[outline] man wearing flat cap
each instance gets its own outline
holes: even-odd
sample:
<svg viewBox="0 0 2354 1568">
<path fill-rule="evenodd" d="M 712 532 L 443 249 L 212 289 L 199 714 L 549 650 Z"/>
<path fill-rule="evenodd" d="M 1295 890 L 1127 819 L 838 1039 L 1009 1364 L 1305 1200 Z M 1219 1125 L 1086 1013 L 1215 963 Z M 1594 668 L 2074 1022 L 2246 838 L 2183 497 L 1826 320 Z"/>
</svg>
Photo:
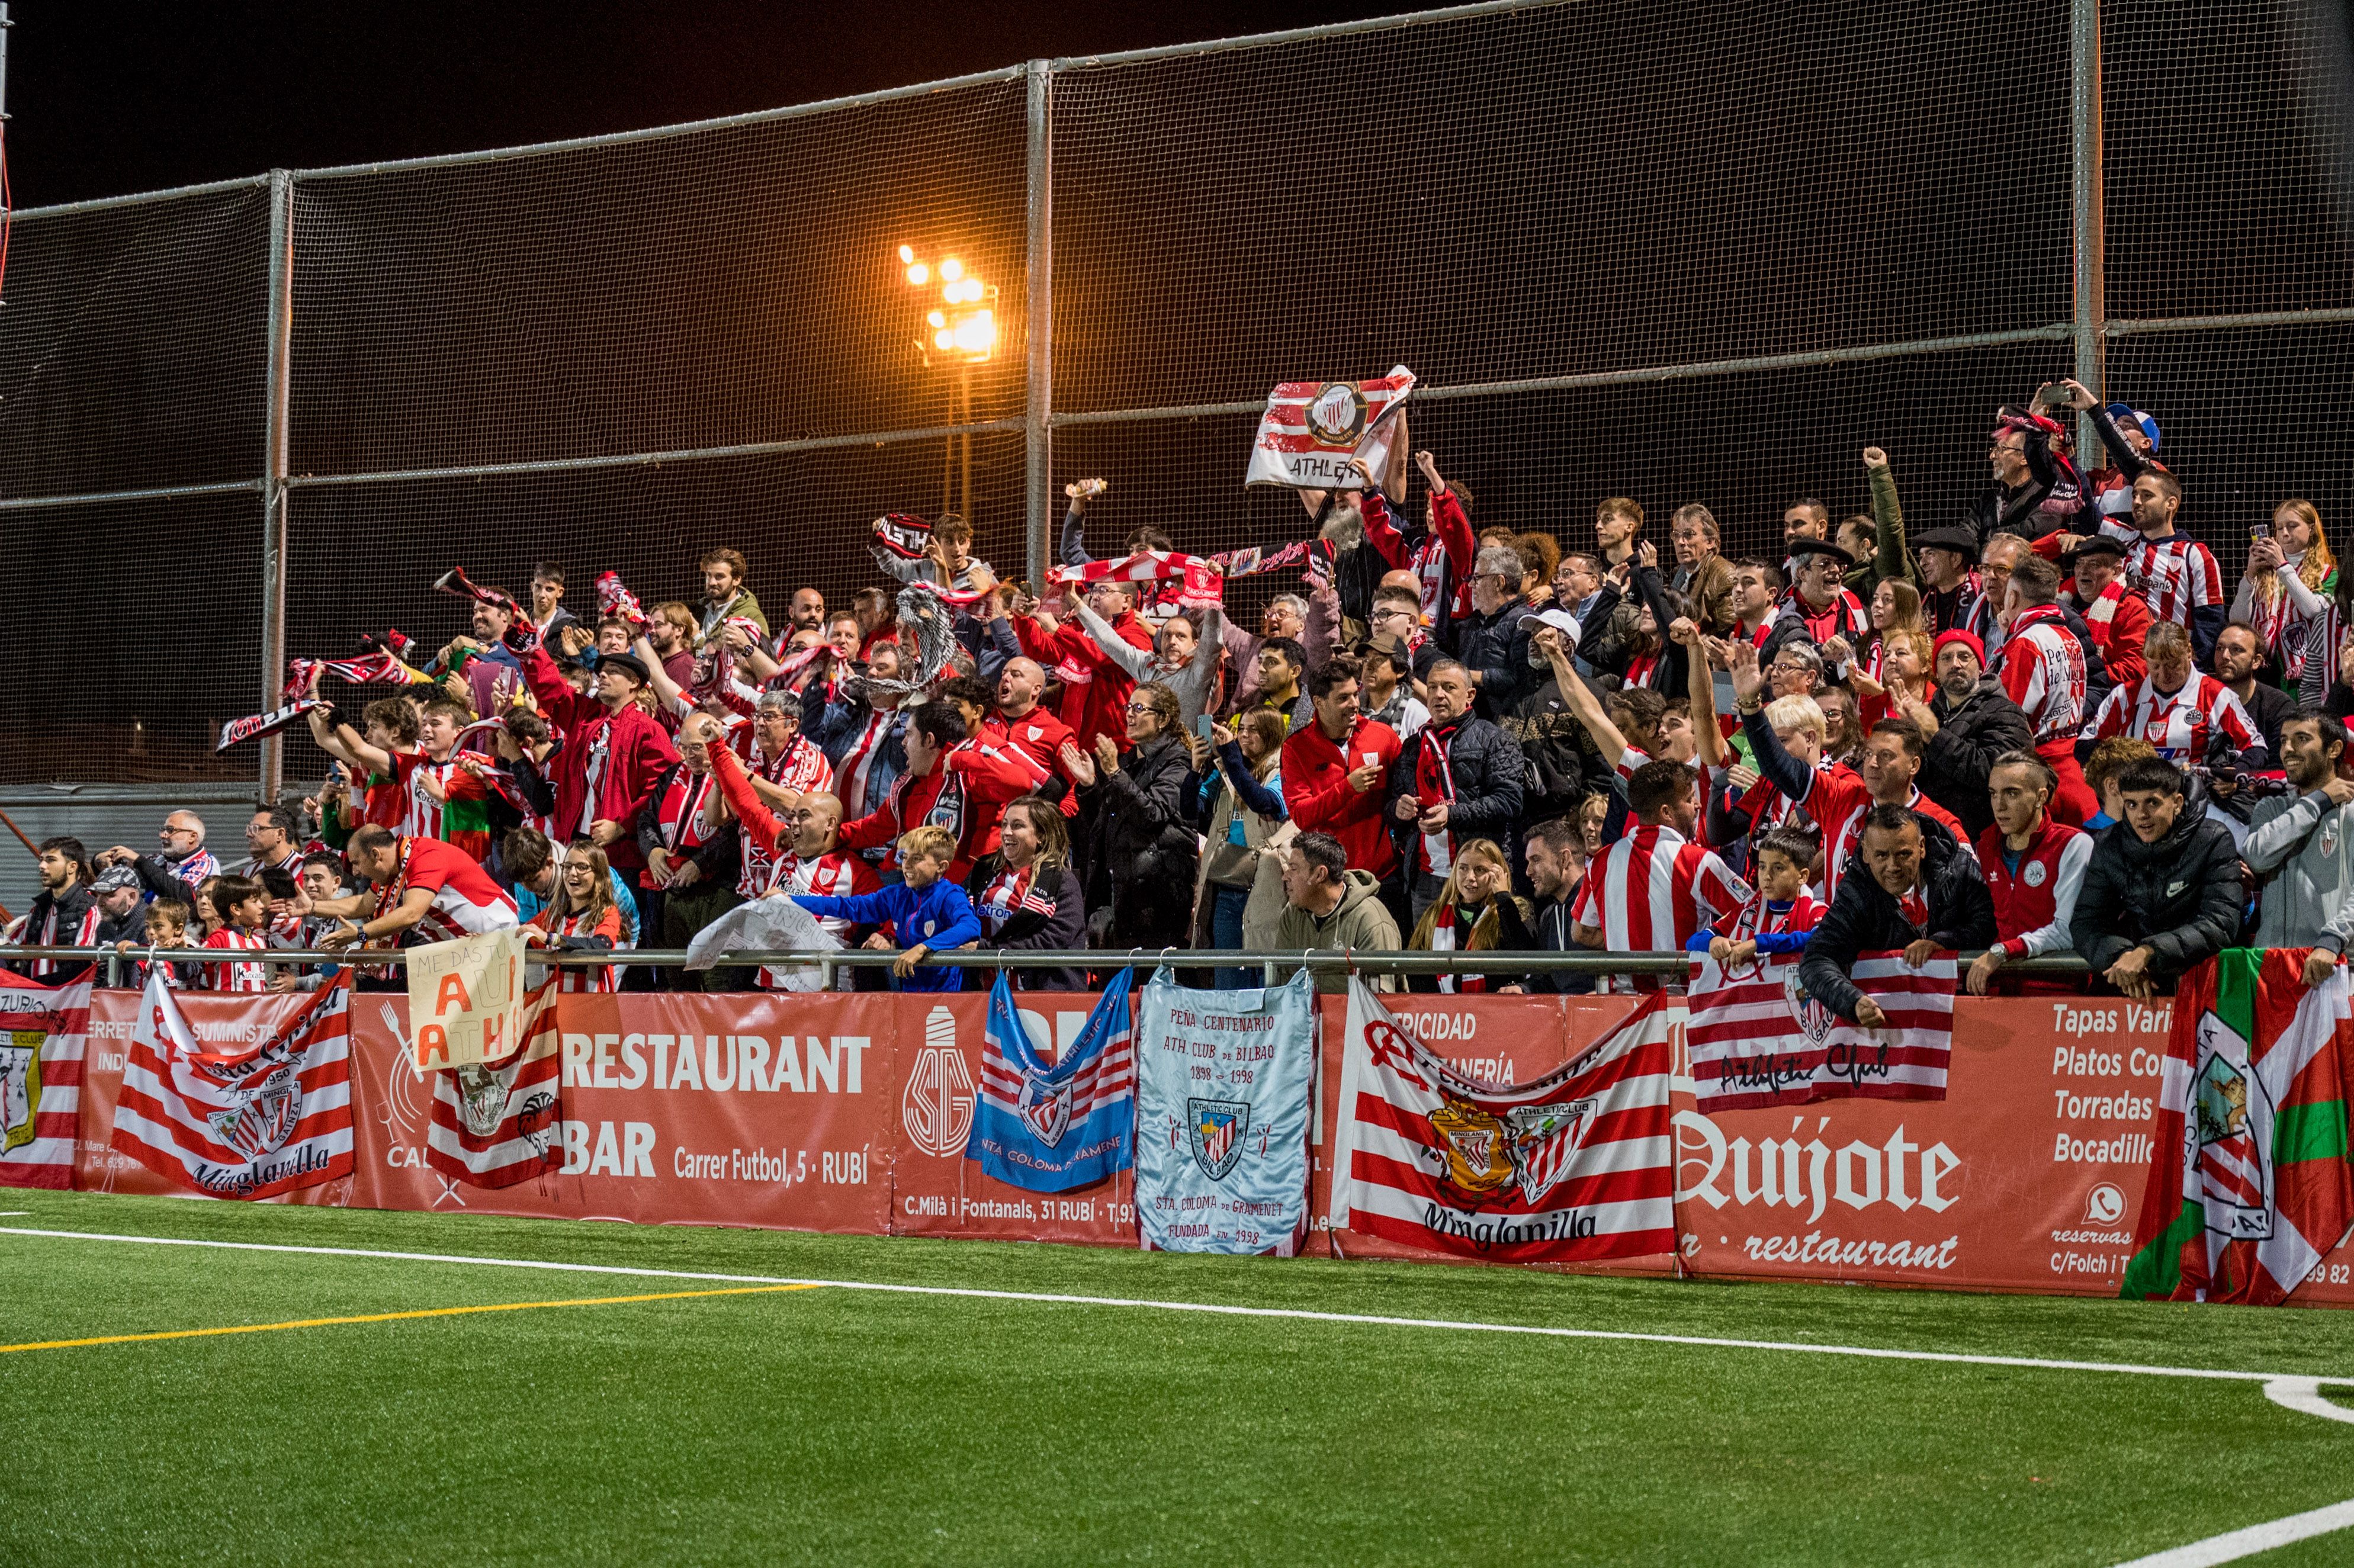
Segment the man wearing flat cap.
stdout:
<svg viewBox="0 0 2354 1568">
<path fill-rule="evenodd" d="M 1793 577 L 1787 604 L 1789 610 L 1802 620 L 1810 638 L 1819 647 L 1835 638 L 1845 639 L 1850 646 L 1860 647 L 1867 641 L 1868 623 L 1861 599 L 1845 586 L 1846 574 L 1856 563 L 1850 553 L 1821 538 L 1795 537 L 1785 542 L 1790 555 Z"/>
<path fill-rule="evenodd" d="M 1933 638 L 1950 630 L 1967 631 L 1983 643 L 1993 632 L 1993 606 L 1987 601 L 1981 578 L 1975 568 L 1978 556 L 1978 539 L 1973 527 L 1947 526 L 1915 533 L 1911 540 L 1919 566 L 1923 615 Z"/>
<path fill-rule="evenodd" d="M 548 837 L 563 844 L 583 837 L 606 849 L 611 867 L 640 884 L 646 862 L 633 829 L 659 781 L 680 757 L 662 726 L 637 703 L 638 692 L 650 682 L 646 667 L 631 653 L 609 653 L 600 658 L 590 692 L 577 694 L 545 649 L 535 646 L 524 655 L 524 670 L 540 711 L 562 739 L 546 765 L 557 793 Z"/>
<path fill-rule="evenodd" d="M 2126 582 L 2124 565 L 2126 546 L 2116 537 L 2104 534 L 2082 539 L 2062 559 L 2062 567 L 2073 576 L 2073 587 L 2066 599 L 2079 611 L 2111 676 L 2120 684 L 2134 685 L 2147 673 L 2142 644 L 2154 615 L 2145 598 Z"/>
</svg>

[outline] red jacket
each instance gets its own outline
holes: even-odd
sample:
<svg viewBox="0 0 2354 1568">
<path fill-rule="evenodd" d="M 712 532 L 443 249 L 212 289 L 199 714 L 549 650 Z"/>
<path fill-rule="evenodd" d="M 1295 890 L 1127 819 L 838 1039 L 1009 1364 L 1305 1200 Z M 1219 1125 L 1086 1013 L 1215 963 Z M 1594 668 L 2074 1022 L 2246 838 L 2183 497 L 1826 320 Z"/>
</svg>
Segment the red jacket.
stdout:
<svg viewBox="0 0 2354 1568">
<path fill-rule="evenodd" d="M 1023 763 L 986 738 L 961 743 L 948 753 L 942 767 L 925 776 L 904 774 L 894 782 L 888 799 L 877 811 L 842 826 L 838 842 L 850 850 L 885 846 L 885 870 L 899 864 L 896 841 L 907 831 L 936 821 L 958 836 L 958 853 L 947 878 L 961 885 L 976 861 L 999 848 L 1003 805 L 1031 789 L 1031 777 Z"/>
<path fill-rule="evenodd" d="M 596 697 L 575 694 L 545 650 L 535 648 L 525 655 L 525 672 L 543 715 L 564 737 L 549 762 L 557 794 L 551 837 L 567 843 L 591 821 L 610 821 L 624 825 L 624 832 L 605 848 L 614 868 L 637 872 L 645 863 L 633 832 L 638 814 L 651 800 L 656 785 L 680 757 L 659 722 L 633 705 L 610 714 Z M 592 810 L 587 808 L 590 761 L 601 749 L 603 759 Z"/>
<path fill-rule="evenodd" d="M 2148 673 L 2143 642 L 2155 616 L 2141 593 L 2126 589 L 2113 582 L 2109 587 L 2119 589 L 2113 600 L 2114 608 L 2105 619 L 2095 620 L 2094 614 L 2111 596 L 2105 591 L 2080 609 L 2109 674 L 2118 685 L 2136 685 Z"/>
<path fill-rule="evenodd" d="M 1387 773 L 1402 750 L 1401 739 L 1385 724 L 1359 716 L 1344 747 L 1330 739 L 1314 719 L 1292 732 L 1284 743 L 1280 768 L 1287 810 L 1301 832 L 1325 832 L 1338 839 L 1348 854 L 1348 866 L 1385 877 L 1396 863 L 1397 852 L 1384 811 Z M 1381 771 L 1373 788 L 1360 794 L 1352 788 L 1346 774 L 1363 764 L 1368 754 L 1374 756 Z"/>
<path fill-rule="evenodd" d="M 1077 794 L 1065 781 L 1060 751 L 1064 743 L 1076 739 L 1069 727 L 1040 705 L 1018 719 L 1009 720 L 1000 715 L 984 719 L 981 736 L 1002 747 L 1010 746 L 1035 767 L 1032 789 L 1051 798 L 1060 795 L 1063 815 L 1076 817 L 1078 808 Z"/>
<path fill-rule="evenodd" d="M 1102 652 L 1084 625 L 1075 622 L 1049 633 L 1030 617 L 1014 617 L 1011 620 L 1024 652 L 1064 682 L 1060 718 L 1071 728 L 1081 752 L 1092 755 L 1096 736 L 1108 735 L 1124 747 L 1128 744 L 1125 708 L 1137 683 Z M 1153 639 L 1131 608 L 1111 622 L 1122 640 L 1141 650 L 1150 651 Z M 1073 678 L 1076 673 L 1088 676 L 1083 680 Z"/>
</svg>

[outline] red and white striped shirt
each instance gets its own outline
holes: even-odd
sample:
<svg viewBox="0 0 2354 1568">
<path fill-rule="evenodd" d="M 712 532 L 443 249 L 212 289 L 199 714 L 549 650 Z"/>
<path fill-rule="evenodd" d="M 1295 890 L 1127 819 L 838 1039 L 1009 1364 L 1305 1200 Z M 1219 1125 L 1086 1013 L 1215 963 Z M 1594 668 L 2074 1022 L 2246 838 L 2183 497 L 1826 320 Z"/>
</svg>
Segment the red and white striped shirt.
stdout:
<svg viewBox="0 0 2354 1568">
<path fill-rule="evenodd" d="M 1809 779 L 1808 791 L 1795 805 L 1820 830 L 1824 861 L 1820 898 L 1827 906 L 1834 897 L 1846 859 L 1860 838 L 1862 822 L 1873 803 L 1868 788 L 1853 769 L 1841 763 L 1819 761 Z M 1757 832 L 1779 824 L 1792 809 L 1775 786 L 1761 778 L 1735 807 L 1752 818 Z"/>
<path fill-rule="evenodd" d="M 750 775 L 798 794 L 832 792 L 834 782 L 833 769 L 820 747 L 799 733 L 780 755 L 773 758 L 761 756 L 748 726 L 733 738 L 734 747 Z M 758 897 L 769 888 L 776 857 L 773 852 L 756 843 L 751 833 L 741 834 L 741 868 L 737 894 L 746 898 Z"/>
<path fill-rule="evenodd" d="M 2150 538 L 2130 526 L 2105 518 L 2101 531 L 2126 543 L 2128 575 L 2158 619 L 2190 627 L 2193 609 L 2226 605 L 2221 575 L 2213 556 L 2204 545 L 2179 534 Z"/>
<path fill-rule="evenodd" d="M 2096 740 L 2120 736 L 2147 740 L 2164 757 L 2176 762 L 2204 763 L 2213 736 L 2225 736 L 2232 747 L 2243 749 L 2257 743 L 2254 725 L 2235 694 L 2211 675 L 2194 673 L 2179 690 L 2169 694 L 2158 692 L 2153 676 L 2132 686 L 2116 686 L 2082 733 L 2084 738 Z"/>
<path fill-rule="evenodd" d="M 1741 909 L 1753 895 L 1752 888 L 1712 851 L 1685 840 L 1673 827 L 1641 824 L 1591 861 L 1572 915 L 1575 923 L 1602 930 L 1606 950 L 1616 952 L 1681 951 L 1691 935 L 1703 926 Z"/>
<path fill-rule="evenodd" d="M 861 731 L 844 753 L 837 775 L 843 821 L 854 821 L 869 814 L 882 802 L 869 800 L 871 771 L 896 711 L 885 708 L 871 712 Z"/>
<path fill-rule="evenodd" d="M 558 916 L 553 905 L 544 906 L 529 925 L 551 935 L 572 938 L 602 937 L 618 948 L 621 941 L 622 921 L 619 906 L 609 904 L 593 921 L 585 911 Z M 564 968 L 558 970 L 558 993 L 609 993 L 617 990 L 618 967 L 610 964 Z"/>
<path fill-rule="evenodd" d="M 2041 605 L 2023 609 L 2014 621 L 2001 654 L 2000 678 L 2007 695 L 2027 714 L 2037 746 L 2073 739 L 2083 728 L 2087 685 L 2085 651 L 2068 628 L 2057 606 Z"/>
<path fill-rule="evenodd" d="M 213 991 L 259 993 L 267 991 L 267 969 L 263 964 L 249 962 L 228 962 L 206 965 L 207 987 Z M 249 950 L 266 949 L 270 945 L 265 936 L 226 926 L 209 935 L 202 945 L 208 949 Z"/>
<path fill-rule="evenodd" d="M 493 758 L 456 749 L 446 760 L 437 762 L 423 753 L 391 753 L 396 778 L 403 789 L 402 815 L 394 831 L 399 834 L 447 840 L 443 821 L 446 799 L 480 800 L 488 796 L 488 789 L 458 767 L 461 760 L 470 758 L 482 768 L 494 769 L 501 766 Z M 438 799 L 424 787 L 429 776 L 445 798 Z"/>
</svg>

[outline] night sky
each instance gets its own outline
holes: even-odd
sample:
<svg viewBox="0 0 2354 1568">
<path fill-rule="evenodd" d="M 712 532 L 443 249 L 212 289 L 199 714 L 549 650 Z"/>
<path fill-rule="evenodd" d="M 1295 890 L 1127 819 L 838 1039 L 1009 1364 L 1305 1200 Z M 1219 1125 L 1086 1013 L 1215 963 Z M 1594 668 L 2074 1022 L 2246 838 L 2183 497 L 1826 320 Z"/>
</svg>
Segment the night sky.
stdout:
<svg viewBox="0 0 2354 1568">
<path fill-rule="evenodd" d="M 498 3 L 161 5 L 107 0 L 17 0 L 8 48 L 8 163 L 16 206 L 28 207 L 255 174 L 274 167 L 314 167 L 560 139 L 731 114 L 989 69 L 1026 59 L 1172 44 L 1427 8 L 1405 0 L 1297 0 L 1281 7 L 1209 0 L 1181 5 L 998 0 L 969 4 L 784 5 L 718 0 L 698 5 Z"/>
</svg>

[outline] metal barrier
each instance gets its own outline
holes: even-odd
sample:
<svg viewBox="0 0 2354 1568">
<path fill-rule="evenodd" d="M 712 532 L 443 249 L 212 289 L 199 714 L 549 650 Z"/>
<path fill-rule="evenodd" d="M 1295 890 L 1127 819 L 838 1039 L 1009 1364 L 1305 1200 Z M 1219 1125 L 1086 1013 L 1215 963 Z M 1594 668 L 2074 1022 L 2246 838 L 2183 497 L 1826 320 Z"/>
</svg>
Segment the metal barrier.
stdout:
<svg viewBox="0 0 2354 1568">
<path fill-rule="evenodd" d="M 1268 985 L 1279 983 L 1278 970 L 1344 971 L 1402 975 L 1649 975 L 1681 980 L 1689 972 L 1691 955 L 1681 950 L 1635 953 L 1510 951 L 1434 953 L 1389 950 L 1310 949 L 1278 953 L 1164 948 L 1157 949 L 998 950 L 973 948 L 926 954 L 922 967 L 994 969 L 1076 969 L 1099 970 L 1166 965 L 1179 969 L 1257 968 Z M 340 966 L 348 964 L 406 966 L 408 950 L 236 949 L 0 946 L 0 960 L 82 959 L 106 962 L 109 987 L 118 987 L 124 962 L 181 961 Z M 714 968 L 819 967 L 824 989 L 832 989 L 837 969 L 887 968 L 901 957 L 896 950 L 841 949 L 830 951 L 728 951 L 718 954 Z M 684 949 L 620 949 L 610 952 L 556 950 L 535 955 L 534 960 L 563 968 L 615 965 L 680 968 L 689 957 Z M 2071 952 L 2006 963 L 2003 974 L 2033 978 L 2082 978 L 2090 972 L 2083 959 Z M 1979 955 L 1971 950 L 1958 955 L 1965 966 Z"/>
</svg>

